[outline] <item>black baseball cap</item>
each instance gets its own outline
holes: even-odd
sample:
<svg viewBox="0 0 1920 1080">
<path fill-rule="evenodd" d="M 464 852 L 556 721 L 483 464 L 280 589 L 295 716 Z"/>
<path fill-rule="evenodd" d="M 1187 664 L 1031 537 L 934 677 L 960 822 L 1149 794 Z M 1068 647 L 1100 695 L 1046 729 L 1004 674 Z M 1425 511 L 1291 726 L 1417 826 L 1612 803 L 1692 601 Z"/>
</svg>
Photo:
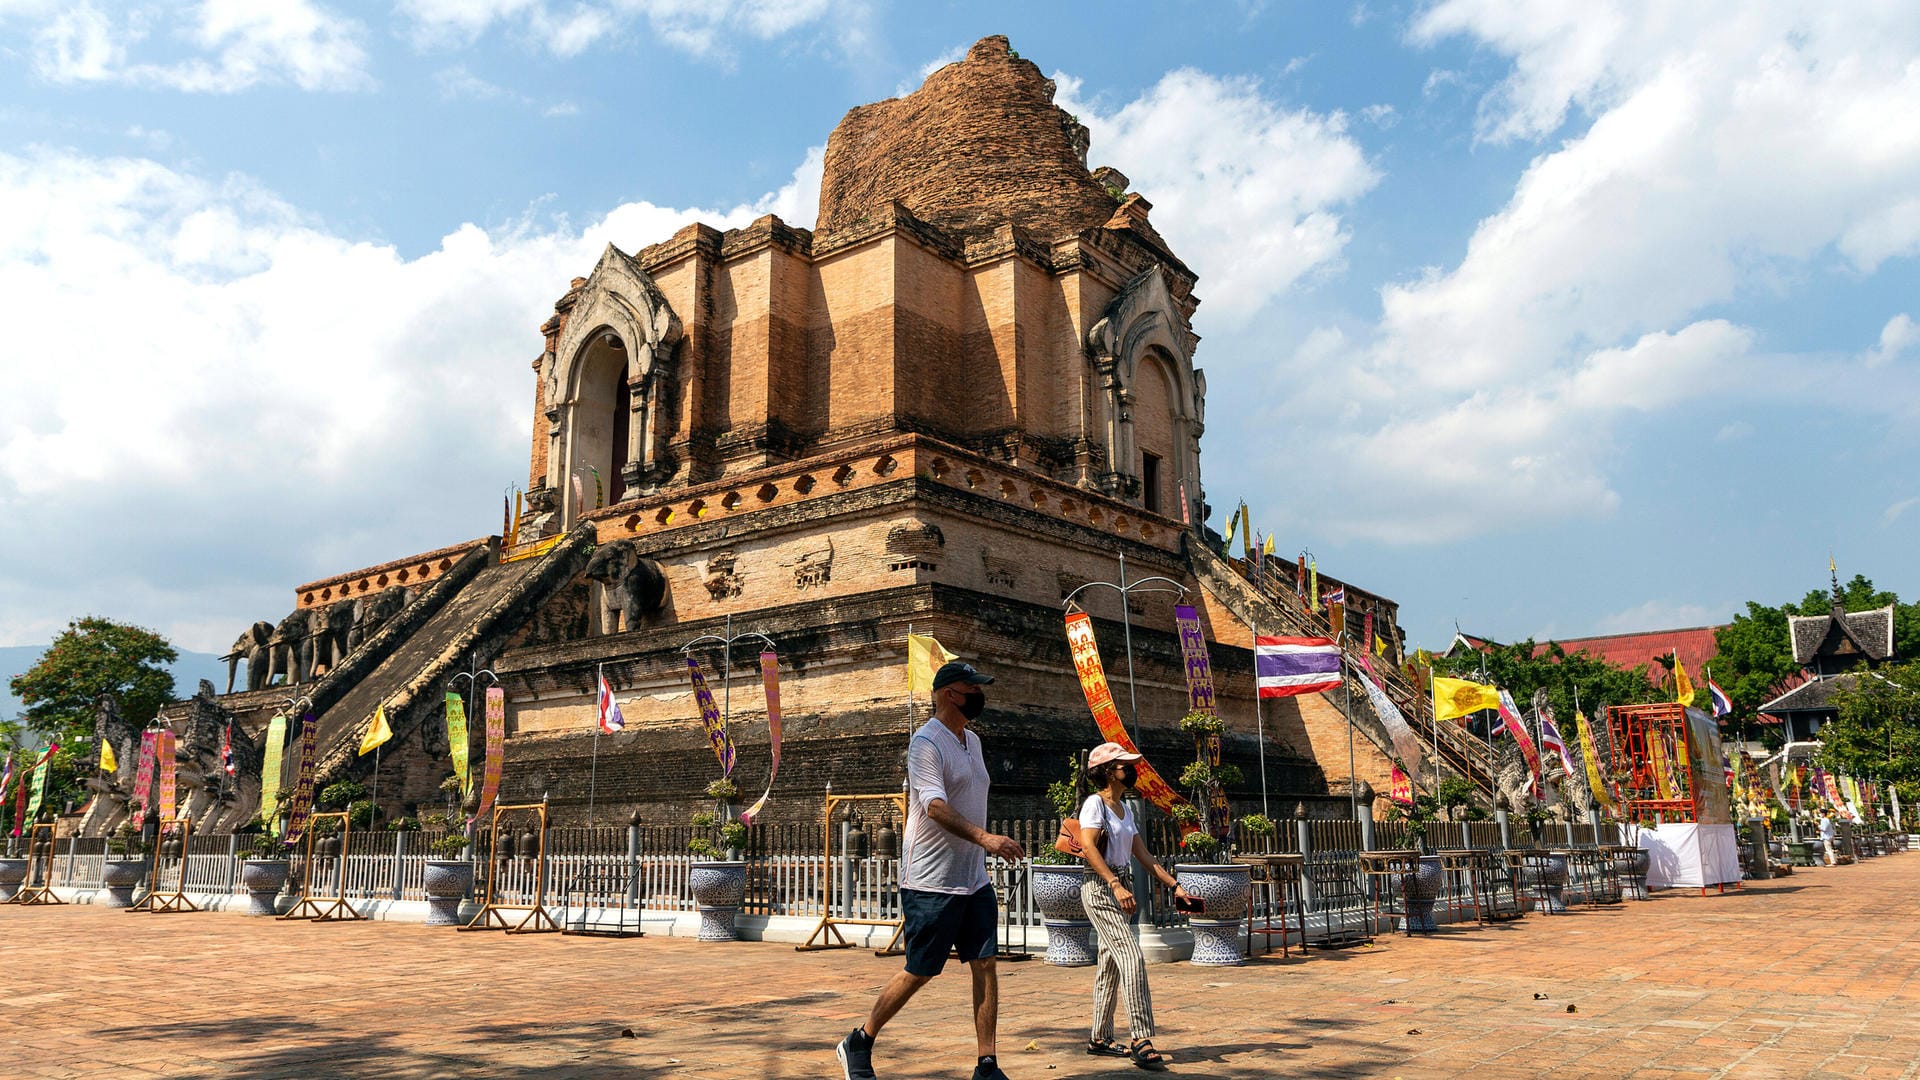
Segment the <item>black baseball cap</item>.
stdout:
<svg viewBox="0 0 1920 1080">
<path fill-rule="evenodd" d="M 984 685 L 994 683 L 994 678 L 981 673 L 971 665 L 962 661 L 950 661 L 942 666 L 933 678 L 932 689 L 937 691 L 951 684 L 963 682 L 972 685 Z"/>
</svg>

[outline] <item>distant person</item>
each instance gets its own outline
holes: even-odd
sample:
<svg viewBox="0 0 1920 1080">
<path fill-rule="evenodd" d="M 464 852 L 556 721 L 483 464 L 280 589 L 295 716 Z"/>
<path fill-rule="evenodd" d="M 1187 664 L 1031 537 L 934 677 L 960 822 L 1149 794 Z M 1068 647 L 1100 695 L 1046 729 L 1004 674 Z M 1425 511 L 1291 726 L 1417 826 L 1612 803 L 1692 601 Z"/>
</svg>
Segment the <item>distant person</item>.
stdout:
<svg viewBox="0 0 1920 1080">
<path fill-rule="evenodd" d="M 1828 866 L 1838 865 L 1835 844 L 1835 825 L 1831 811 L 1823 812 L 1820 823 L 1820 837 L 1824 849 L 1825 861 Z"/>
<path fill-rule="evenodd" d="M 909 805 L 901 875 L 902 933 L 906 951 L 905 968 L 883 987 L 864 1025 L 853 1030 L 835 1048 L 846 1080 L 873 1080 L 872 1049 L 883 1027 L 923 985 L 940 973 L 951 950 L 970 966 L 978 1057 L 973 1080 L 1008 1080 L 997 1064 L 997 900 L 986 869 L 987 854 L 1014 861 L 1025 855 L 1015 840 L 986 831 L 989 777 L 978 737 L 967 725 L 982 714 L 987 700 L 981 687 L 995 681 L 961 660 L 943 664 L 933 678 L 934 715 L 913 735 L 908 752 Z"/>
<path fill-rule="evenodd" d="M 1095 789 L 1078 810 L 1082 851 L 1090 872 L 1081 892 L 1084 905 L 1101 945 L 1094 991 L 1094 1013 L 1087 1053 L 1128 1058 L 1144 1069 L 1164 1069 L 1167 1059 L 1153 1047 L 1154 1022 L 1145 962 L 1130 922 L 1137 906 L 1130 864 L 1136 860 L 1184 901 L 1188 897 L 1173 875 L 1153 858 L 1123 800 L 1137 782 L 1139 754 L 1126 752 L 1118 743 L 1106 742 L 1090 751 L 1087 761 L 1087 780 Z M 1125 999 L 1131 1044 L 1124 1046 L 1113 1040 L 1117 998 Z"/>
</svg>

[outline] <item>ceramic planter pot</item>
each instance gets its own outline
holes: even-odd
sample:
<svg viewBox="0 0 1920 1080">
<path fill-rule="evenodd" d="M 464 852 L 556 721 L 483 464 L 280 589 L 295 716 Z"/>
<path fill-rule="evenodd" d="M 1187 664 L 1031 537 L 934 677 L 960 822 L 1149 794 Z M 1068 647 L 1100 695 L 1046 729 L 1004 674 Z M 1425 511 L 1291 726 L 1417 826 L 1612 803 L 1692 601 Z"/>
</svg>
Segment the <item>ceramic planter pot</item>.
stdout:
<svg viewBox="0 0 1920 1080">
<path fill-rule="evenodd" d="M 1534 879 L 1528 882 L 1529 887 L 1537 890 L 1532 895 L 1544 896 L 1544 907 L 1547 912 L 1557 914 L 1566 913 L 1568 909 L 1565 903 L 1564 891 L 1569 879 L 1568 857 L 1560 853 L 1549 853 L 1543 865 L 1530 865 L 1526 873 Z"/>
<path fill-rule="evenodd" d="M 19 891 L 26 878 L 28 866 L 28 860 L 24 858 L 0 858 L 0 902 L 11 900 Z"/>
<path fill-rule="evenodd" d="M 1251 890 L 1250 866 L 1233 864 L 1178 865 L 1175 870 L 1178 883 L 1188 894 L 1202 900 L 1205 906 L 1204 915 L 1190 918 L 1189 925 L 1194 937 L 1193 964 L 1204 966 L 1234 966 L 1245 962 L 1240 939 L 1240 929 L 1248 908 Z"/>
<path fill-rule="evenodd" d="M 247 914 L 255 916 L 273 916 L 277 914 L 276 905 L 278 896 L 286 884 L 290 869 L 289 863 L 283 859 L 251 858 L 243 861 L 241 869 L 241 881 L 248 894 L 249 904 Z"/>
<path fill-rule="evenodd" d="M 1646 849 L 1634 848 L 1617 854 L 1616 870 L 1619 874 L 1623 893 L 1629 899 L 1645 901 L 1650 899 L 1647 878 L 1650 866 L 1650 854 Z"/>
<path fill-rule="evenodd" d="M 1086 914 L 1082 894 L 1088 869 L 1084 864 L 1037 864 L 1032 867 L 1032 888 L 1035 905 L 1041 914 L 1048 938 L 1045 962 L 1057 966 L 1075 967 L 1092 965 L 1097 960 L 1092 938 L 1092 925 Z"/>
<path fill-rule="evenodd" d="M 689 884 L 700 918 L 699 940 L 708 941 L 730 941 L 738 939 L 734 921 L 744 896 L 746 881 L 746 865 L 744 861 L 730 860 L 694 861 L 690 866 Z"/>
<path fill-rule="evenodd" d="M 1415 872 L 1409 875 L 1390 875 L 1389 887 L 1401 892 L 1405 902 L 1407 932 L 1435 932 L 1438 927 L 1432 913 L 1444 884 L 1444 873 L 1439 856 L 1422 856 Z"/>
<path fill-rule="evenodd" d="M 144 857 L 109 857 L 103 862 L 102 885 L 107 895 L 106 908 L 127 908 L 133 905 L 133 891 L 145 877 L 149 863 Z"/>
<path fill-rule="evenodd" d="M 425 924 L 435 926 L 460 925 L 459 910 L 463 899 L 469 894 L 473 880 L 473 864 L 463 859 L 428 859 L 424 869 L 424 890 L 427 896 L 429 912 Z"/>
</svg>

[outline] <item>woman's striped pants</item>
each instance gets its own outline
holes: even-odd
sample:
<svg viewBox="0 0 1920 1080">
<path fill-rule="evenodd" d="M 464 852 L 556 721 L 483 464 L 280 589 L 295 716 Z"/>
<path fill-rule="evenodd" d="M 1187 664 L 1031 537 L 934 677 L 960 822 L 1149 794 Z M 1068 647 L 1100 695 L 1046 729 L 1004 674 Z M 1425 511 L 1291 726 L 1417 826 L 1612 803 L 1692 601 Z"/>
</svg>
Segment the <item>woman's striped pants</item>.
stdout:
<svg viewBox="0 0 1920 1080">
<path fill-rule="evenodd" d="M 1125 999 L 1131 1038 L 1135 1040 L 1152 1038 L 1154 1031 L 1152 1008 L 1144 958 L 1127 914 L 1121 910 L 1112 890 L 1105 881 L 1090 874 L 1082 888 L 1083 903 L 1100 942 L 1091 1037 L 1095 1040 L 1110 1040 L 1113 1036 L 1117 997 Z"/>
</svg>

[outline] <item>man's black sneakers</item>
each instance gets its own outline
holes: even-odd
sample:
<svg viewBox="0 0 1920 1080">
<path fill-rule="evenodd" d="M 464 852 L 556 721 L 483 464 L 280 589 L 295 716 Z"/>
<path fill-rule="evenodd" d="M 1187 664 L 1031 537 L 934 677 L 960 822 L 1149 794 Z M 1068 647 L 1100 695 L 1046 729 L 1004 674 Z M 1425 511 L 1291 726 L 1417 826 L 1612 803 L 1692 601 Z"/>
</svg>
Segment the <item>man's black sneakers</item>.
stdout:
<svg viewBox="0 0 1920 1080">
<path fill-rule="evenodd" d="M 871 1058 L 873 1039 L 867 1035 L 862 1026 L 854 1028 L 836 1047 L 836 1055 L 843 1068 L 845 1080 L 875 1080 L 876 1075 L 872 1069 Z"/>
<path fill-rule="evenodd" d="M 973 1080 L 1009 1080 L 1005 1073 L 1000 1069 L 994 1056 L 986 1056 L 980 1058 L 973 1074 Z"/>
</svg>

